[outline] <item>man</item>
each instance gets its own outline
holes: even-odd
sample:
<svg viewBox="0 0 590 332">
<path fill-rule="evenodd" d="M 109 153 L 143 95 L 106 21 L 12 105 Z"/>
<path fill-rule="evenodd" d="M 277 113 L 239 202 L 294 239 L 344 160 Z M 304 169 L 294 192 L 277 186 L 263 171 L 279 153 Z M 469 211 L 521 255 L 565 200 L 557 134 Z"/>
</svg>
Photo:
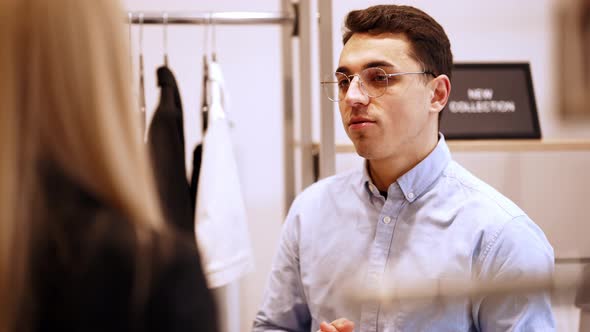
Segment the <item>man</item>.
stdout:
<svg viewBox="0 0 590 332">
<path fill-rule="evenodd" d="M 364 301 L 349 301 L 345 296 L 363 285 L 370 291 L 388 283 L 428 280 L 444 285 L 446 281 L 467 278 L 493 280 L 511 280 L 553 273 L 553 251 L 542 231 L 515 204 L 475 177 L 452 160 L 443 136 L 438 133 L 438 118 L 449 97 L 452 57 L 449 41 L 442 27 L 424 12 L 409 6 L 382 5 L 348 13 L 338 69 L 334 78 L 322 83 L 330 99 L 338 102 L 344 127 L 358 152 L 366 161 L 362 169 L 327 178 L 307 188 L 294 202 L 288 215 L 261 308 L 254 322 L 254 331 L 321 331 L 327 332 L 380 331 L 554 331 L 554 322 L 548 294 L 539 293 L 486 296 L 473 296 L 469 298 L 428 298 L 418 301 L 381 302 L 370 297 Z"/>
</svg>

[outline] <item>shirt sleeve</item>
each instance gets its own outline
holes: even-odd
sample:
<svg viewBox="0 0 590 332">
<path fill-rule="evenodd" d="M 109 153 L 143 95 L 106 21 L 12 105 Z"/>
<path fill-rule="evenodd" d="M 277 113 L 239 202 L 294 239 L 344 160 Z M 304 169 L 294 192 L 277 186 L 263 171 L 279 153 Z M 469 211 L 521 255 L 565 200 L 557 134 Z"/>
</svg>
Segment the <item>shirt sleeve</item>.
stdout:
<svg viewBox="0 0 590 332">
<path fill-rule="evenodd" d="M 300 219 L 297 213 L 292 208 L 284 224 L 278 250 L 275 256 L 266 287 L 261 307 L 255 318 L 252 331 L 256 332 L 265 331 L 279 331 L 300 332 L 309 331 L 311 327 L 311 317 L 302 284 L 301 278 L 299 249 Z"/>
<path fill-rule="evenodd" d="M 496 281 L 517 281 L 532 277 L 538 278 L 551 276 L 554 270 L 554 257 L 553 250 L 542 231 L 527 216 L 520 216 L 510 221 L 498 232 L 482 254 L 479 277 Z M 546 292 L 538 292 L 509 295 L 497 295 L 474 299 L 473 308 L 474 321 L 481 331 L 517 331 L 521 332 L 532 331 L 555 331 L 555 323 L 551 307 L 550 293 Z"/>
</svg>

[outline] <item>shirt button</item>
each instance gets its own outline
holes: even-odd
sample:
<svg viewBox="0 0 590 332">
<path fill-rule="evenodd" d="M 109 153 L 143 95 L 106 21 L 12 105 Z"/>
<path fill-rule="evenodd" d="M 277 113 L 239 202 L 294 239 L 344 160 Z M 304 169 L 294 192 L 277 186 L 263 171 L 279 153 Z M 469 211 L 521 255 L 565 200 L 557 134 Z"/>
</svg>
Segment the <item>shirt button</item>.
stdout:
<svg viewBox="0 0 590 332">
<path fill-rule="evenodd" d="M 410 199 L 413 199 L 414 197 L 414 193 L 410 192 L 408 195 L 409 200 Z"/>
<path fill-rule="evenodd" d="M 391 218 L 389 216 L 385 216 L 383 219 L 383 221 L 385 224 L 389 224 L 391 222 Z"/>
</svg>

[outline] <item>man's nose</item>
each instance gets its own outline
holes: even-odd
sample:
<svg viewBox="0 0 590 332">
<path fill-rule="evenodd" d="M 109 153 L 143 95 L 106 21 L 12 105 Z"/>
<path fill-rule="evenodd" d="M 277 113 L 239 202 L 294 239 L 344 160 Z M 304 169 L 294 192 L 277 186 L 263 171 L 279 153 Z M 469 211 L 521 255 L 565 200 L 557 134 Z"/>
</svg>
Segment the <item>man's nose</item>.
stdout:
<svg viewBox="0 0 590 332">
<path fill-rule="evenodd" d="M 362 90 L 361 81 L 359 76 L 354 76 L 351 81 L 349 87 L 345 96 L 345 100 L 347 104 L 351 105 L 360 104 L 365 104 L 369 102 L 369 98 Z"/>
</svg>

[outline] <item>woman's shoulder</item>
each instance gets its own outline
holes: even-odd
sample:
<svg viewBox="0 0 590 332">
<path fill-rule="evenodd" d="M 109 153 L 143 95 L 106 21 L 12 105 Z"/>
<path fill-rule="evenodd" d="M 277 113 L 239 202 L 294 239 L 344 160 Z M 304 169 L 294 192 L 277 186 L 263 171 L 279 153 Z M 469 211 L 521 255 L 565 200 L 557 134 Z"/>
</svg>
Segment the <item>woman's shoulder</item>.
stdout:
<svg viewBox="0 0 590 332">
<path fill-rule="evenodd" d="M 67 316 L 75 313 L 78 322 L 92 322 L 105 330 L 122 331 L 130 329 L 142 331 L 217 331 L 216 311 L 212 297 L 206 283 L 196 245 L 190 237 L 169 227 L 158 231 L 138 226 L 113 209 L 101 208 L 85 214 L 83 220 L 77 220 L 80 226 L 57 241 L 53 241 L 37 258 L 38 278 L 36 283 L 40 308 L 39 317 L 43 326 L 63 327 L 63 322 L 71 321 Z M 54 303 L 56 293 L 60 296 L 59 305 Z"/>
<path fill-rule="evenodd" d="M 167 274 L 169 270 L 175 270 L 185 267 L 198 267 L 200 273 L 200 259 L 194 238 L 178 230 L 172 225 L 164 225 L 160 228 L 156 229 L 143 223 L 135 223 L 114 210 L 108 209 L 99 210 L 86 222 L 88 226 L 86 230 L 81 231 L 85 234 L 77 234 L 84 240 L 91 251 L 103 252 L 104 255 L 122 258 L 113 260 L 127 265 L 127 260 L 135 261 L 141 266 L 142 260 L 149 268 L 149 273 L 155 276 Z"/>
<path fill-rule="evenodd" d="M 218 331 L 217 313 L 212 295 L 208 287 L 194 238 L 189 236 L 185 233 L 172 228 L 168 228 L 160 234 L 155 242 L 154 250 L 158 253 L 154 255 L 156 262 L 149 299 L 147 305 L 150 328 L 155 331 L 190 331 L 194 330 L 212 332 Z M 162 311 L 168 315 L 161 315 Z"/>
<path fill-rule="evenodd" d="M 145 316 L 148 322 L 149 329 L 155 331 L 190 331 L 194 330 L 212 332 L 217 331 L 217 313 L 213 298 L 208 286 L 194 237 L 171 226 L 166 226 L 160 231 L 136 229 L 136 250 L 140 250 L 135 260 L 138 282 L 149 284 L 145 300 Z M 119 250 L 125 250 L 124 243 L 116 242 L 110 245 Z M 147 241 L 144 245 L 142 239 Z"/>
<path fill-rule="evenodd" d="M 40 227 L 36 233 L 37 238 L 33 250 L 33 285 L 39 323 L 43 330 L 72 330 L 70 324 L 76 325 L 76 330 L 141 331 L 217 331 L 215 307 L 204 276 L 194 236 L 178 231 L 170 224 L 157 229 L 147 223 L 135 220 L 117 208 L 115 204 L 96 195 L 58 172 L 45 177 L 47 190 L 43 213 L 39 214 Z"/>
</svg>

